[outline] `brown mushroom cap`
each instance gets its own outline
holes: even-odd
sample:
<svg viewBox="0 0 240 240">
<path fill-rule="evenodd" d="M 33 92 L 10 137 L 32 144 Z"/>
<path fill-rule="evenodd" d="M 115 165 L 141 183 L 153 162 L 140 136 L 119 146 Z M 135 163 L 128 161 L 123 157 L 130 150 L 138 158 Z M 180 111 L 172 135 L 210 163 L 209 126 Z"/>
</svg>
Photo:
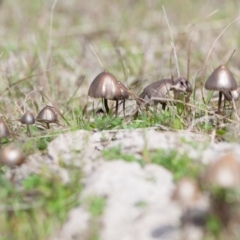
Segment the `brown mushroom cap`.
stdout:
<svg viewBox="0 0 240 240">
<path fill-rule="evenodd" d="M 205 84 L 205 89 L 209 90 L 224 91 L 230 91 L 235 90 L 237 89 L 237 85 L 236 81 L 233 76 L 233 75 L 229 69 L 226 66 L 222 65 L 221 65 L 217 68 L 216 68 L 208 78 Z"/>
<path fill-rule="evenodd" d="M 33 114 L 30 112 L 28 111 L 21 117 L 20 122 L 23 124 L 34 124 L 35 123 L 35 119 Z"/>
<path fill-rule="evenodd" d="M 18 166 L 24 163 L 24 162 L 26 158 L 23 154 L 15 145 L 11 143 L 12 144 L 10 144 L 1 150 L 0 155 L 0 163 L 6 165 L 10 167 Z"/>
<path fill-rule="evenodd" d="M 117 99 L 121 100 L 124 100 L 129 98 L 128 90 L 122 82 L 118 81 L 118 82 L 120 89 L 121 93 L 121 97 Z"/>
<path fill-rule="evenodd" d="M 53 111 L 52 107 L 48 106 L 47 106 L 43 108 L 38 114 L 36 118 L 36 119 L 38 122 L 51 123 L 56 123 L 57 121 L 57 116 L 55 112 Z"/>
<path fill-rule="evenodd" d="M 126 87 L 121 83 L 110 73 L 106 71 L 105 71 L 96 76 L 96 77 L 91 84 L 88 93 L 89 96 L 93 98 L 100 98 L 112 100 L 122 100 L 128 98 L 128 96 L 126 93 Z"/>
<path fill-rule="evenodd" d="M 3 138 L 11 136 L 9 135 L 11 134 L 9 129 L 6 123 L 2 120 L 0 120 L 0 139 Z"/>
</svg>

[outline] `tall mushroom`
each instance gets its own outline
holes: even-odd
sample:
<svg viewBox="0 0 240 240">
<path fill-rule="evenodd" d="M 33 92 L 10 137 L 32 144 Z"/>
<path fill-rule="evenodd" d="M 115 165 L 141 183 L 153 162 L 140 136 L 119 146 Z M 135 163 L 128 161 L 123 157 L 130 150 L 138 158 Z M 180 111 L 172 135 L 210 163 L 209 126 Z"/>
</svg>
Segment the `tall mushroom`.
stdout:
<svg viewBox="0 0 240 240">
<path fill-rule="evenodd" d="M 219 91 L 218 109 L 217 113 L 221 114 L 221 104 L 222 96 L 223 92 L 227 92 L 236 90 L 237 89 L 237 85 L 236 81 L 233 76 L 233 75 L 229 69 L 226 66 L 222 65 L 221 65 L 217 68 L 216 68 L 208 78 L 205 84 L 205 89 L 215 91 Z"/>
<path fill-rule="evenodd" d="M 46 123 L 47 129 L 51 128 L 50 127 L 49 123 L 56 123 L 58 122 L 56 113 L 54 112 L 53 107 L 49 106 L 47 106 L 43 108 L 38 114 L 36 118 L 36 121 Z"/>
<path fill-rule="evenodd" d="M 108 100 L 115 100 L 116 102 L 115 114 L 117 115 L 118 111 L 118 101 L 127 99 L 129 96 L 127 88 L 120 82 L 110 73 L 106 71 L 105 71 L 96 76 L 96 77 L 91 84 L 87 95 L 93 98 L 100 98 L 104 100 L 104 104 L 106 112 L 107 113 L 109 113 Z"/>
<path fill-rule="evenodd" d="M 29 136 L 31 135 L 29 125 L 33 124 L 35 123 L 35 119 L 33 114 L 31 112 L 27 111 L 21 118 L 20 121 L 22 124 L 26 124 L 27 128 L 27 135 Z"/>
</svg>

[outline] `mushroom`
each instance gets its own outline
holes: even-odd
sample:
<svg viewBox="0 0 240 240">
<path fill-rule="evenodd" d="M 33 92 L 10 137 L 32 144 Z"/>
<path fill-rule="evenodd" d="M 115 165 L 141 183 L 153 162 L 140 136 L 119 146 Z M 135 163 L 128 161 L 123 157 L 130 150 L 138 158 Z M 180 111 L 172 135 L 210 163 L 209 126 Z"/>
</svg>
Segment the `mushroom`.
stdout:
<svg viewBox="0 0 240 240">
<path fill-rule="evenodd" d="M 226 100 L 230 101 L 234 100 L 235 101 L 239 99 L 240 94 L 240 90 L 239 86 L 236 90 L 230 91 L 223 91 L 224 96 Z"/>
<path fill-rule="evenodd" d="M 31 135 L 29 125 L 33 124 L 35 123 L 35 119 L 33 114 L 29 111 L 28 111 L 21 117 L 20 121 L 22 124 L 26 124 L 27 128 L 27 135 L 29 136 Z"/>
<path fill-rule="evenodd" d="M 182 178 L 181 180 L 177 182 L 175 191 L 174 191 L 172 195 L 172 199 L 178 201 L 181 205 L 186 206 L 190 205 L 193 202 L 199 198 L 201 194 L 200 190 L 197 184 L 193 179 L 187 178 Z"/>
<path fill-rule="evenodd" d="M 162 106 L 162 109 L 165 110 L 167 102 L 167 98 L 173 99 L 174 97 L 178 98 L 180 92 L 187 93 L 191 93 L 192 91 L 192 87 L 188 80 L 185 78 L 181 77 L 174 81 L 171 79 L 163 79 L 155 82 L 151 84 L 144 88 L 143 92 L 139 95 L 139 98 L 147 102 L 148 102 L 153 98 L 164 98 L 164 100 L 153 100 L 154 105 L 157 105 L 159 102 Z"/>
<path fill-rule="evenodd" d="M 207 216 L 209 209 L 209 199 L 201 192 L 199 187 L 196 181 L 190 178 L 185 177 L 181 179 L 181 180 L 177 182 L 176 187 L 172 195 L 172 200 L 176 201 L 182 208 L 183 210 L 182 218 L 181 219 L 183 224 L 193 224 L 199 226 L 201 226 L 205 224 Z"/>
<path fill-rule="evenodd" d="M 56 123 L 58 122 L 56 113 L 54 112 L 53 107 L 49 106 L 47 106 L 43 108 L 38 114 L 36 118 L 36 121 L 46 123 L 47 129 L 51 128 L 50 127 L 49 123 Z"/>
<path fill-rule="evenodd" d="M 105 71 L 96 76 L 96 77 L 91 84 L 87 95 L 93 98 L 101 98 L 104 100 L 104 104 L 106 113 L 109 113 L 109 109 L 107 100 L 115 100 L 116 102 L 116 106 L 115 113 L 117 116 L 118 110 L 118 101 L 127 99 L 129 96 L 127 88 L 120 82 L 110 73 L 106 71 Z"/>
<path fill-rule="evenodd" d="M 224 156 L 216 162 L 209 166 L 206 172 L 203 181 L 207 184 L 205 185 L 216 186 L 222 188 L 230 188 L 239 187 L 240 185 L 240 164 L 236 158 L 231 154 L 229 154 Z"/>
<path fill-rule="evenodd" d="M 127 88 L 126 88 L 122 82 L 118 81 L 118 83 L 120 86 L 120 90 L 122 94 L 122 97 L 118 99 L 120 100 L 123 100 L 123 113 L 125 117 L 125 100 L 129 98 L 129 93 L 127 92 L 129 92 Z M 117 113 L 117 108 L 116 111 Z"/>
<path fill-rule="evenodd" d="M 1 120 L 0 121 L 0 148 L 1 146 L 1 142 L 2 138 L 6 138 L 10 136 L 11 134 L 9 129 L 5 121 Z"/>
<path fill-rule="evenodd" d="M 19 166 L 24 163 L 24 162 L 26 158 L 24 154 L 12 143 L 10 143 L 10 144 L 2 149 L 0 153 L 0 163 L 7 166 L 13 168 L 11 167 Z"/>
<path fill-rule="evenodd" d="M 208 78 L 205 84 L 205 89 L 215 91 L 219 91 L 218 109 L 217 113 L 221 114 L 221 106 L 222 94 L 225 93 L 224 96 L 228 95 L 228 92 L 232 91 L 237 90 L 237 85 L 236 81 L 233 76 L 233 75 L 229 69 L 226 66 L 222 65 L 221 65 L 217 68 L 216 68 Z M 229 98 L 231 102 L 233 100 Z"/>
</svg>

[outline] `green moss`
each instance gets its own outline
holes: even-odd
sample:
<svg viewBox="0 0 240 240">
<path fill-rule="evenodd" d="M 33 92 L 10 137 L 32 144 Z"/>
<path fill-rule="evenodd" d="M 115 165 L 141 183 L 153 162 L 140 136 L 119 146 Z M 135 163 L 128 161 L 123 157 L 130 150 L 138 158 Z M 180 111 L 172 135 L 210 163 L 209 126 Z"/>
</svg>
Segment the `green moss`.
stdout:
<svg viewBox="0 0 240 240">
<path fill-rule="evenodd" d="M 28 240 L 33 239 L 45 239 L 54 229 L 54 227 L 59 226 L 65 219 L 69 210 L 78 204 L 78 195 L 81 190 L 81 186 L 79 183 L 80 174 L 78 173 L 72 172 L 71 181 L 65 185 L 59 177 L 49 172 L 45 172 L 42 174 L 32 174 L 21 182 L 21 188 L 17 188 L 2 175 L 0 177 L 0 194 L 1 208 L 2 210 L 0 218 L 0 225 L 1 239 L 9 239 L 13 240 L 24 239 Z"/>
<path fill-rule="evenodd" d="M 172 172 L 174 176 L 174 179 L 177 180 L 183 177 L 194 177 L 198 176 L 200 169 L 200 164 L 196 162 L 195 162 L 190 158 L 189 158 L 187 154 L 181 154 L 176 150 L 157 150 L 156 152 L 151 155 L 151 162 L 156 164 L 161 165 Z"/>
<path fill-rule="evenodd" d="M 85 201 L 87 203 L 89 212 L 90 212 L 93 217 L 97 217 L 102 215 L 103 214 L 106 203 L 104 198 L 99 196 L 90 196 L 92 197 L 88 197 Z"/>
</svg>

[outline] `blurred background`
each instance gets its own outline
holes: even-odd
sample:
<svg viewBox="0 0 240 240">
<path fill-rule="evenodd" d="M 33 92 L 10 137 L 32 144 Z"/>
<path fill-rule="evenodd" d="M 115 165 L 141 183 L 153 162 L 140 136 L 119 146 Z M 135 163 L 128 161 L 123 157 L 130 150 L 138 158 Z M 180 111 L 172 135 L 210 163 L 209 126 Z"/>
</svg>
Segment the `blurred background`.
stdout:
<svg viewBox="0 0 240 240">
<path fill-rule="evenodd" d="M 192 84 L 202 67 L 212 45 L 223 29 L 232 21 L 239 16 L 240 4 L 237 0 L 199 1 L 191 0 L 173 1 L 161 0 L 138 1 L 134 0 L 111 1 L 101 0 L 97 2 L 92 0 L 84 1 L 71 0 L 65 1 L 26 1 L 2 0 L 0 7 L 0 35 L 1 39 L 0 46 L 0 75 L 1 79 L 0 90 L 3 94 L 5 89 L 12 85 L 12 95 L 20 98 L 32 90 L 37 89 L 44 90 L 47 95 L 59 104 L 72 96 L 84 75 L 84 81 L 76 95 L 72 104 L 78 104 L 85 101 L 89 85 L 96 75 L 105 69 L 114 74 L 118 80 L 122 81 L 129 87 L 138 94 L 144 86 L 159 79 L 170 77 L 170 71 L 177 78 L 176 64 L 172 52 L 171 37 L 163 10 L 164 6 L 176 48 L 181 76 L 187 76 L 188 49 L 190 45 L 190 58 L 189 79 Z M 212 70 L 222 63 L 226 62 L 236 48 L 236 52 L 228 65 L 238 80 L 240 74 L 239 51 L 240 40 L 239 36 L 240 20 L 230 26 L 216 43 L 207 63 L 203 78 L 205 80 Z M 21 80 L 21 85 L 13 84 Z M 102 67 L 96 56 L 100 59 Z"/>
</svg>

